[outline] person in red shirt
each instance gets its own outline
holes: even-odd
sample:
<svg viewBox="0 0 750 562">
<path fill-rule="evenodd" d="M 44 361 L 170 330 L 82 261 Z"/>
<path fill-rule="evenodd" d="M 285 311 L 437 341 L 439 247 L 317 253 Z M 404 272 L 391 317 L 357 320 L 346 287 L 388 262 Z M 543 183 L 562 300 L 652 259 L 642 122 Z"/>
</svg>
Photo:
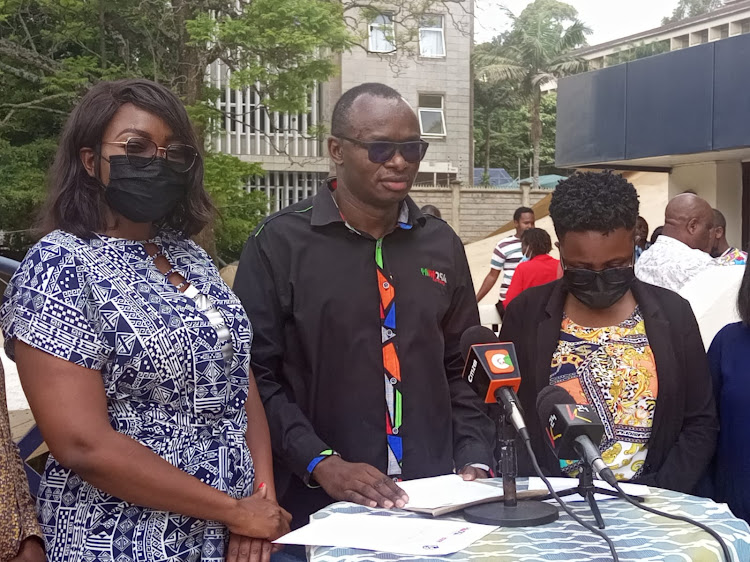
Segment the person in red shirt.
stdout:
<svg viewBox="0 0 750 562">
<path fill-rule="evenodd" d="M 516 269 L 506 296 L 505 302 L 506 306 L 522 292 L 528 288 L 552 282 L 560 277 L 560 266 L 558 260 L 549 255 L 552 249 L 552 243 L 549 235 L 545 230 L 538 228 L 530 228 L 521 235 L 522 250 L 526 260 L 519 264 Z"/>
</svg>

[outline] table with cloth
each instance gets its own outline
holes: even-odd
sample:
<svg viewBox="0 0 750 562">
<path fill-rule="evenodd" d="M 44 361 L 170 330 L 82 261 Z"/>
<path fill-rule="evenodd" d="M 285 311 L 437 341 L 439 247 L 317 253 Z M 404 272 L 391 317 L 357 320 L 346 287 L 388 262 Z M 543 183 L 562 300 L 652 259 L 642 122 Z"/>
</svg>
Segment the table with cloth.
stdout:
<svg viewBox="0 0 750 562">
<path fill-rule="evenodd" d="M 612 560 L 609 549 L 604 540 L 585 529 L 561 509 L 559 520 L 543 526 L 522 528 L 498 528 L 465 550 L 449 556 L 406 556 L 351 549 L 324 547 L 308 547 L 308 557 L 311 562 L 349 562 L 377 560 L 438 562 L 480 560 L 495 562 L 520 562 L 581 561 L 602 562 Z M 658 516 L 637 508 L 621 499 L 598 501 L 606 526 L 605 531 L 615 544 L 621 562 L 721 562 L 723 558 L 719 544 L 707 533 L 692 525 Z M 750 528 L 746 522 L 733 516 L 726 504 L 717 504 L 711 500 L 651 487 L 651 494 L 646 497 L 646 505 L 671 514 L 687 516 L 707 525 L 721 535 L 730 548 L 734 562 L 750 562 Z M 338 502 L 312 515 L 313 520 L 323 518 L 332 513 L 366 513 L 394 517 L 427 517 L 423 515 L 400 510 L 373 509 L 346 502 Z M 585 502 L 569 502 L 573 512 L 589 523 L 595 524 L 588 506 Z M 527 489 L 527 479 L 518 479 L 518 491 Z M 462 519 L 459 513 L 442 517 L 448 519 Z M 571 479 L 571 485 L 575 486 L 578 481 Z"/>
</svg>

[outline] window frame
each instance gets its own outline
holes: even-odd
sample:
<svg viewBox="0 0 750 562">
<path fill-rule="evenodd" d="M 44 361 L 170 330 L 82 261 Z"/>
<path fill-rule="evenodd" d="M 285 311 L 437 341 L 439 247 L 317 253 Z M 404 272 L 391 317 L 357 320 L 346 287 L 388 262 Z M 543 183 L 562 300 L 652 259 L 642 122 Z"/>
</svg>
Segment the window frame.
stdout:
<svg viewBox="0 0 750 562">
<path fill-rule="evenodd" d="M 368 23 L 368 39 L 367 52 L 377 54 L 388 54 L 396 52 L 397 48 L 395 30 L 395 23 L 393 19 L 393 14 L 389 12 L 378 13 L 373 20 Z M 379 32 L 383 34 L 386 42 L 390 43 L 392 49 L 388 50 L 374 50 L 372 41 L 373 37 L 373 27 L 377 27 Z M 390 23 L 376 23 L 375 20 L 380 17 L 387 17 L 390 21 Z M 392 39 L 389 39 L 386 29 L 389 29 L 391 34 Z"/>
<path fill-rule="evenodd" d="M 420 129 L 421 136 L 429 138 L 447 138 L 447 125 L 445 115 L 445 94 L 439 93 L 420 92 L 418 95 L 418 106 L 417 110 L 419 119 Z M 442 133 L 431 133 L 425 132 L 423 124 L 423 112 L 432 113 L 439 113 L 442 125 Z M 439 97 L 441 101 L 441 108 L 427 107 L 423 107 L 420 98 L 423 96 L 430 96 Z"/>
<path fill-rule="evenodd" d="M 441 25 L 440 27 L 433 27 L 423 26 L 421 22 L 419 28 L 419 50 L 421 58 L 439 59 L 447 57 L 447 52 L 445 30 L 445 16 L 442 14 L 425 14 L 424 17 L 439 17 Z M 422 30 L 435 32 L 439 31 L 440 32 L 442 48 L 442 54 L 435 55 L 425 54 L 422 48 Z"/>
</svg>

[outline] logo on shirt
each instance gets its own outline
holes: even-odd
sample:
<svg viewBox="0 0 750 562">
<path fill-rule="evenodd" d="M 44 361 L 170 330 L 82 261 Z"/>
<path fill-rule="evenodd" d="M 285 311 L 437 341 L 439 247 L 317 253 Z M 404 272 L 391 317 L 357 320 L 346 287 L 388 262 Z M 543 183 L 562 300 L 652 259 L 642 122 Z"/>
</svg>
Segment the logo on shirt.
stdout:
<svg viewBox="0 0 750 562">
<path fill-rule="evenodd" d="M 485 357 L 489 366 L 491 371 L 495 374 L 505 374 L 514 372 L 515 369 L 510 356 L 508 352 L 504 350 L 489 350 L 485 352 Z"/>
<path fill-rule="evenodd" d="M 443 285 L 447 285 L 447 278 L 444 273 L 425 268 L 421 268 L 421 272 L 423 276 L 428 277 L 438 284 Z"/>
</svg>

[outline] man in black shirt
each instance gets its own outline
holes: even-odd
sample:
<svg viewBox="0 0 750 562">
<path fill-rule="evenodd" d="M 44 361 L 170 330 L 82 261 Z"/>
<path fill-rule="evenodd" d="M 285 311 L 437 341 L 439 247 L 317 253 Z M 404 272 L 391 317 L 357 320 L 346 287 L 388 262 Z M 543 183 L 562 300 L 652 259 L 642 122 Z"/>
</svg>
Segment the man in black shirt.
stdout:
<svg viewBox="0 0 750 562">
<path fill-rule="evenodd" d="M 492 465 L 494 426 L 461 375 L 460 337 L 467 328 L 480 323 L 470 273 L 461 241 L 444 221 L 422 214 L 408 195 L 426 149 L 414 111 L 396 91 L 381 84 L 364 84 L 344 94 L 335 107 L 328 147 L 338 175 L 315 196 L 267 218 L 249 239 L 240 261 L 234 287 L 253 323 L 252 367 L 270 424 L 280 504 L 293 513 L 295 527 L 307 522 L 309 514 L 338 499 L 374 506 L 401 508 L 408 499 L 396 481 L 459 472 L 467 479 L 487 477 Z"/>
</svg>

